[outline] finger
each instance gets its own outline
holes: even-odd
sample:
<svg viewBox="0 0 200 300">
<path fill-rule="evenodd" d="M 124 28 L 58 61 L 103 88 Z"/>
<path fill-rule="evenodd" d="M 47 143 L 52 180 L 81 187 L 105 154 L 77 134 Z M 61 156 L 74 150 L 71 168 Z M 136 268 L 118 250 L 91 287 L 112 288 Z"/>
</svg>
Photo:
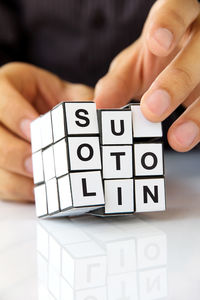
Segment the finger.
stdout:
<svg viewBox="0 0 200 300">
<path fill-rule="evenodd" d="M 104 77 L 99 80 L 95 88 L 95 94 L 94 101 L 96 102 L 97 108 L 115 108 L 123 106 L 128 103 L 128 101 L 132 99 L 133 95 L 135 99 L 137 99 L 140 86 L 139 82 L 141 77 L 137 76 L 134 76 L 134 74 L 140 74 L 141 61 L 138 55 L 141 45 L 139 40 L 132 45 L 127 48 L 118 55 L 112 62 L 108 72 Z"/>
<path fill-rule="evenodd" d="M 168 132 L 168 139 L 169 143 L 174 150 L 181 152 L 183 152 L 191 150 L 200 140 L 200 98 L 198 98 L 193 104 L 189 106 L 186 110 L 173 124 L 170 128 Z"/>
<path fill-rule="evenodd" d="M 200 12 L 200 5 L 197 0 L 168 0 L 166 1 L 160 0 L 155 3 L 152 9 L 147 20 L 144 31 L 144 35 L 146 39 L 148 48 L 154 55 L 161 56 L 165 56 L 169 54 L 178 44 L 181 39 L 186 32 L 189 27 L 194 21 L 198 16 Z"/>
<path fill-rule="evenodd" d="M 198 98 L 200 94 L 200 82 L 197 86 L 187 98 L 183 103 L 184 107 L 186 107 L 186 108 L 192 104 L 197 98 L 198 100 Z"/>
<path fill-rule="evenodd" d="M 200 19 L 199 17 L 195 23 L 195 30 L 192 37 L 190 41 L 187 45 L 168 66 L 157 78 L 154 82 L 150 88 L 143 96 L 141 100 L 141 108 L 145 117 L 151 121 L 158 122 L 163 120 L 169 116 L 190 94 L 193 90 L 199 83 L 200 79 L 200 63 L 199 59 L 200 47 Z"/>
<path fill-rule="evenodd" d="M 82 100 L 84 101 L 89 100 L 93 100 L 94 98 L 94 89 L 90 87 L 80 84 L 76 84 L 66 83 L 66 89 L 65 94 L 66 92 L 66 98 L 70 101 L 77 101 L 77 99 L 81 101 Z"/>
<path fill-rule="evenodd" d="M 30 124 L 38 115 L 37 111 L 33 107 L 12 85 L 8 80 L 0 76 L 0 93 L 1 97 L 0 102 L 0 122 L 6 127 L 19 136 L 29 141 L 30 141 Z"/>
<path fill-rule="evenodd" d="M 15 201 L 26 202 L 34 202 L 33 183 L 33 181 L 29 178 L 9 172 L 5 170 L 1 169 L 0 170 L 0 199 L 5 200 Z"/>
<path fill-rule="evenodd" d="M 8 171 L 20 174 L 25 176 L 32 177 L 32 165 L 31 152 L 31 148 L 30 144 L 14 135 L 10 132 L 1 126 L 0 127 L 0 168 L 6 169 Z"/>
</svg>

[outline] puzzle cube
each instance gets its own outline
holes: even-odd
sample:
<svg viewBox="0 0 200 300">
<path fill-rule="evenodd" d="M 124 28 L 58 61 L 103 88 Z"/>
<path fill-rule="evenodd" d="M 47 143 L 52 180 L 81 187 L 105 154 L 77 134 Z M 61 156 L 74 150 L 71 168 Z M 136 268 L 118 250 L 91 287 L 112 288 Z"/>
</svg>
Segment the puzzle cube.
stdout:
<svg viewBox="0 0 200 300">
<path fill-rule="evenodd" d="M 35 190 L 36 212 L 38 217 L 57 216 L 71 216 L 90 212 L 100 216 L 126 214 L 132 214 L 136 212 L 156 211 L 165 210 L 165 194 L 162 137 L 162 130 L 161 123 L 151 123 L 144 118 L 141 112 L 139 104 L 133 104 L 121 109 L 109 109 L 97 110 L 94 102 L 63 102 L 31 123 L 31 130 L 33 167 Z"/>
</svg>

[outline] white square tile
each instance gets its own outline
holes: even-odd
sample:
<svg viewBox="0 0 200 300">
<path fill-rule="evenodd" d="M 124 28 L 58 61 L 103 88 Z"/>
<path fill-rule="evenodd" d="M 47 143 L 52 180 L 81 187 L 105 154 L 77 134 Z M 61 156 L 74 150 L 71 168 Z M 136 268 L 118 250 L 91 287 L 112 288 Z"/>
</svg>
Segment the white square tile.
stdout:
<svg viewBox="0 0 200 300">
<path fill-rule="evenodd" d="M 54 178 L 48 181 L 47 180 L 46 186 L 47 192 L 47 196 L 48 210 L 49 214 L 59 211 L 59 204 L 58 191 L 57 182 L 56 178 Z"/>
<path fill-rule="evenodd" d="M 135 272 L 130 272 L 128 273 L 120 274 L 116 275 L 108 276 L 107 284 L 108 288 L 108 299 L 111 300 L 139 300 L 138 294 L 137 277 L 137 273 Z"/>
<path fill-rule="evenodd" d="M 36 210 L 36 215 L 39 217 L 44 216 L 48 214 L 47 210 L 47 206 L 46 189 L 45 184 L 41 184 L 43 185 L 36 186 L 34 189 L 35 198 Z"/>
<path fill-rule="evenodd" d="M 37 253 L 37 265 L 38 281 L 44 285 L 46 288 L 48 285 L 48 262 L 38 251 Z"/>
<path fill-rule="evenodd" d="M 75 300 L 76 298 L 75 292 L 74 290 L 65 279 L 61 276 L 60 279 L 60 299 L 58 300 L 66 300 L 66 296 L 67 298 L 67 300 Z"/>
<path fill-rule="evenodd" d="M 110 242 L 109 241 L 106 245 L 107 252 L 108 270 L 108 274 L 111 275 L 125 273 L 136 271 L 136 244 L 134 239 L 124 239 L 126 240 L 122 240 Z"/>
<path fill-rule="evenodd" d="M 48 279 L 48 288 L 51 293 L 55 298 L 52 299 L 60 299 L 60 274 L 50 265 L 49 264 Z"/>
<path fill-rule="evenodd" d="M 133 179 L 122 179 L 120 180 L 105 180 L 104 182 L 105 198 L 105 212 L 106 214 L 113 213 L 121 213 L 134 212 L 134 184 Z"/>
<path fill-rule="evenodd" d="M 133 124 L 133 135 L 135 138 L 152 137 L 162 137 L 162 125 L 159 121 L 159 123 L 154 123 L 147 120 L 143 115 L 140 108 L 140 105 L 131 105 L 132 114 Z"/>
<path fill-rule="evenodd" d="M 163 266 L 167 264 L 167 239 L 165 234 L 163 233 L 159 233 L 161 234 L 156 234 L 149 236 L 139 237 L 137 240 L 137 258 L 138 268 L 141 269 L 147 269 L 147 268 Z"/>
<path fill-rule="evenodd" d="M 64 109 L 64 103 L 62 103 L 58 105 L 51 111 L 52 121 L 53 135 L 54 143 L 63 138 L 66 136 L 66 119 Z"/>
<path fill-rule="evenodd" d="M 42 183 L 44 180 L 44 173 L 43 166 L 42 151 L 37 151 L 39 152 L 33 153 L 32 157 L 33 171 L 34 182 L 35 184 Z"/>
<path fill-rule="evenodd" d="M 81 243 L 70 245 L 65 246 L 62 250 L 62 274 L 65 280 L 76 290 L 81 289 L 92 288 L 105 285 L 106 275 L 106 257 L 103 249 L 94 241 L 89 242 Z"/>
<path fill-rule="evenodd" d="M 51 236 L 49 236 L 49 265 L 53 268 L 59 273 L 61 272 L 61 247 L 59 243 Z"/>
<path fill-rule="evenodd" d="M 101 162 L 100 149 L 99 138 L 97 137 L 69 137 L 68 139 L 69 147 L 70 165 L 70 169 L 74 171 L 85 170 L 96 170 L 101 169 Z"/>
<path fill-rule="evenodd" d="M 62 140 L 58 142 L 53 145 L 54 151 L 55 167 L 56 177 L 59 177 L 68 173 L 69 172 L 68 161 L 68 153 L 67 144 L 65 139 Z"/>
<path fill-rule="evenodd" d="M 42 149 L 41 131 L 41 121 L 40 117 L 31 122 L 31 139 L 32 151 L 33 153 L 37 151 Z"/>
<path fill-rule="evenodd" d="M 48 146 L 53 143 L 52 125 L 51 118 L 51 113 L 49 112 L 44 115 L 41 116 L 40 121 L 41 130 L 42 146 L 44 148 Z"/>
<path fill-rule="evenodd" d="M 80 134 L 84 135 L 91 134 L 98 134 L 99 132 L 97 118 L 96 104 L 92 102 L 66 102 L 65 105 L 67 124 L 68 134 L 71 135 L 78 135 Z"/>
<path fill-rule="evenodd" d="M 146 176 L 163 175 L 163 147 L 161 143 L 148 143 L 144 144 L 135 144 L 134 146 L 134 150 L 135 164 L 134 162 L 135 168 L 135 176 Z"/>
<path fill-rule="evenodd" d="M 139 281 L 140 299 L 143 300 L 162 299 L 166 297 L 167 297 L 168 292 L 167 291 L 167 275 L 166 268 L 157 268 L 159 269 L 155 269 L 143 271 L 142 270 L 139 274 Z"/>
<path fill-rule="evenodd" d="M 103 178 L 107 179 L 112 178 L 129 178 L 133 177 L 133 150 L 132 146 L 120 146 L 114 145 L 116 146 L 102 146 L 102 150 L 103 172 Z"/>
<path fill-rule="evenodd" d="M 46 230 L 41 226 L 40 222 L 37 222 L 36 226 L 37 230 L 37 250 L 48 262 L 49 254 L 49 236 Z"/>
<path fill-rule="evenodd" d="M 120 110 L 102 110 L 101 113 L 101 125 L 102 143 L 103 145 L 116 144 L 132 144 L 133 140 L 132 131 L 132 116 L 131 111 L 123 111 L 119 109 Z"/>
<path fill-rule="evenodd" d="M 92 172 L 88 172 L 72 173 L 70 174 L 71 184 L 72 193 L 73 197 L 73 205 L 74 207 L 93 206 L 99 205 L 101 206 L 105 204 L 104 198 L 103 187 L 101 175 L 100 171 L 90 171 Z"/>
<path fill-rule="evenodd" d="M 72 200 L 71 187 L 70 182 L 69 175 L 66 175 L 58 179 L 58 186 L 59 192 L 60 206 L 61 210 L 72 207 Z"/>
<path fill-rule="evenodd" d="M 44 150 L 43 151 L 43 159 L 44 173 L 45 181 L 47 181 L 52 178 L 55 177 L 55 172 L 54 159 L 53 146 L 51 146 Z"/>
<path fill-rule="evenodd" d="M 136 179 L 135 182 L 135 198 L 136 212 L 143 212 L 160 211 L 164 211 L 165 209 L 165 189 L 164 178 L 151 178 L 149 179 Z"/>
</svg>

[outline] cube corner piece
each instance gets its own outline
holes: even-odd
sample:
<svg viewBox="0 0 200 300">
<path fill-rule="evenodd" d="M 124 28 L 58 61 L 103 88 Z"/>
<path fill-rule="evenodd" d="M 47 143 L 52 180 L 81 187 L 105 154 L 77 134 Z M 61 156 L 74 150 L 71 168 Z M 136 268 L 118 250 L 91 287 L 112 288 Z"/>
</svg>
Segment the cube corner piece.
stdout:
<svg viewBox="0 0 200 300">
<path fill-rule="evenodd" d="M 135 199 L 136 213 L 141 212 L 150 212 L 165 211 L 166 209 L 166 196 L 165 181 L 164 177 L 159 177 L 161 178 L 144 178 L 136 179 L 135 182 Z"/>
<path fill-rule="evenodd" d="M 132 113 L 133 131 L 133 137 L 136 138 L 160 138 L 163 136 L 162 123 L 154 123 L 147 120 L 144 116 L 139 105 L 131 104 L 133 105 L 130 105 Z"/>
</svg>

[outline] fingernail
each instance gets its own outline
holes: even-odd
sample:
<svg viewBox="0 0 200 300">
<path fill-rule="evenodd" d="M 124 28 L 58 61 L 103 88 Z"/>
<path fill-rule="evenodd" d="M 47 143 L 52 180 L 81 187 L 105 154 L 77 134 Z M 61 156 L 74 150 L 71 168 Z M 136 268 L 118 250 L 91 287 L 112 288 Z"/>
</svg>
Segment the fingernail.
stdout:
<svg viewBox="0 0 200 300">
<path fill-rule="evenodd" d="M 171 100 L 171 98 L 168 92 L 164 90 L 160 89 L 156 90 L 149 96 L 144 100 L 144 104 L 151 113 L 158 117 L 162 116 L 169 108 Z"/>
<path fill-rule="evenodd" d="M 26 158 L 25 162 L 24 165 L 25 163 L 25 168 L 27 172 L 32 174 L 33 172 L 32 159 L 31 155 L 30 157 Z"/>
<path fill-rule="evenodd" d="M 20 124 L 20 128 L 23 134 L 30 140 L 31 136 L 30 131 L 30 125 L 32 121 L 33 120 L 25 119 L 23 120 L 22 120 Z"/>
<path fill-rule="evenodd" d="M 200 134 L 200 130 L 196 123 L 192 121 L 188 121 L 179 125 L 173 129 L 173 135 L 179 144 L 180 144 L 185 148 L 186 148 L 193 144 L 193 143 L 199 135 Z"/>
<path fill-rule="evenodd" d="M 159 28 L 154 32 L 153 37 L 160 45 L 162 47 L 166 50 L 168 50 L 169 49 L 171 45 L 173 40 L 173 36 L 172 32 L 165 28 Z"/>
</svg>

